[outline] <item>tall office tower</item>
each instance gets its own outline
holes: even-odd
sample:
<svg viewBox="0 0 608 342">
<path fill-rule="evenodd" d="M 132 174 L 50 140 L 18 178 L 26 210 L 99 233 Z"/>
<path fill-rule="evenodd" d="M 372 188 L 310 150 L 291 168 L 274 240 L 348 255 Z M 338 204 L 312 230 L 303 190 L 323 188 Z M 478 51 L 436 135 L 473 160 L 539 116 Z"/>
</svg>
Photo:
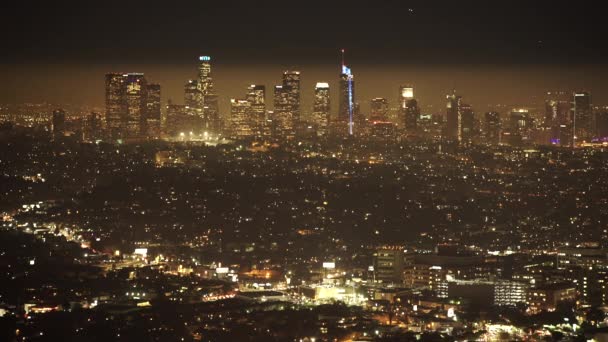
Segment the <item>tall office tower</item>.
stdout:
<svg viewBox="0 0 608 342">
<path fill-rule="evenodd" d="M 174 104 L 169 100 L 165 111 L 166 115 L 166 119 L 164 121 L 162 129 L 163 133 L 171 137 L 179 136 L 179 134 L 188 131 L 191 127 L 190 122 L 192 121 L 188 120 L 193 117 L 187 114 L 187 110 L 185 105 L 178 105 Z"/>
<path fill-rule="evenodd" d="M 387 99 L 383 98 L 375 98 L 371 100 L 371 110 L 370 121 L 387 121 L 389 108 Z"/>
<path fill-rule="evenodd" d="M 456 94 L 455 89 L 452 95 L 447 95 L 447 115 L 446 122 L 447 120 L 446 134 L 448 138 L 460 142 L 462 141 L 462 97 L 457 95 Z"/>
<path fill-rule="evenodd" d="M 573 135 L 574 133 L 573 141 L 573 145 L 579 142 L 587 141 L 588 143 L 593 137 L 594 126 L 593 119 L 593 112 L 591 104 L 591 95 L 586 92 L 577 92 L 573 94 Z"/>
<path fill-rule="evenodd" d="M 401 85 L 399 88 L 399 94 L 398 99 L 400 111 L 403 113 L 405 113 L 406 106 L 408 101 L 414 98 L 414 91 L 413 86 L 409 85 Z"/>
<path fill-rule="evenodd" d="M 512 145 L 516 145 L 527 141 L 531 141 L 531 138 L 534 121 L 533 117 L 530 114 L 528 109 L 524 108 L 515 108 L 510 112 L 509 123 L 509 139 L 508 143 Z"/>
<path fill-rule="evenodd" d="M 274 91 L 274 117 L 272 118 L 276 127 L 275 131 L 277 136 L 288 139 L 294 137 L 295 133 L 295 121 L 293 113 L 292 90 L 289 86 L 275 86 Z"/>
<path fill-rule="evenodd" d="M 486 142 L 493 145 L 496 145 L 500 143 L 500 128 L 501 130 L 500 114 L 497 112 L 487 112 L 485 114 L 484 127 Z"/>
<path fill-rule="evenodd" d="M 156 139 L 160 138 L 161 134 L 161 85 L 152 83 L 147 85 L 146 100 L 146 123 L 147 131 L 146 133 L 148 138 Z"/>
<path fill-rule="evenodd" d="M 124 87 L 126 79 L 125 75 L 121 73 L 110 73 L 105 75 L 105 106 L 106 108 L 105 117 L 108 134 L 111 139 L 118 139 L 124 136 L 126 129 L 127 118 L 126 114 L 125 87 Z"/>
<path fill-rule="evenodd" d="M 324 137 L 328 132 L 330 117 L 330 101 L 329 84 L 325 82 L 317 82 L 315 88 L 313 108 L 312 122 L 317 125 L 317 134 Z"/>
<path fill-rule="evenodd" d="M 127 125 L 126 138 L 140 138 L 145 134 L 146 130 L 145 126 L 146 122 L 146 98 L 147 84 L 143 73 L 128 73 L 125 77 L 125 84 L 126 88 L 125 92 L 125 96 L 127 119 Z"/>
<path fill-rule="evenodd" d="M 219 107 L 218 96 L 214 89 L 214 85 L 211 70 L 211 56 L 199 56 L 198 79 L 198 85 L 203 97 L 203 116 L 205 128 L 206 129 L 212 130 L 217 132 L 220 128 Z"/>
<path fill-rule="evenodd" d="M 266 94 L 266 89 L 264 85 L 249 85 L 246 97 L 247 101 L 251 104 L 251 118 L 253 126 L 254 135 L 259 136 L 263 136 L 263 130 L 266 120 L 265 113 L 266 115 L 266 106 L 265 102 Z"/>
<path fill-rule="evenodd" d="M 563 131 L 568 131 L 567 127 L 571 127 L 572 123 L 571 116 L 571 95 L 566 92 L 556 91 L 558 92 L 549 92 L 546 94 L 545 105 L 544 129 L 548 132 L 550 144 L 559 144 L 566 145 L 570 143 L 569 138 L 571 135 L 569 132 L 566 136 L 562 136 Z"/>
<path fill-rule="evenodd" d="M 102 128 L 102 121 L 101 114 L 96 112 L 92 112 L 86 117 L 85 128 L 85 140 L 90 141 L 95 141 L 101 137 L 100 132 Z"/>
<path fill-rule="evenodd" d="M 52 116 L 52 126 L 53 135 L 54 139 L 57 139 L 63 136 L 64 136 L 65 132 L 66 120 L 66 114 L 64 110 L 62 109 L 58 109 L 53 111 Z"/>
<path fill-rule="evenodd" d="M 596 133 L 595 135 L 598 141 L 603 142 L 608 142 L 608 107 L 603 107 L 597 111 L 595 120 L 596 122 Z"/>
<path fill-rule="evenodd" d="M 199 88 L 199 82 L 196 80 L 189 80 L 184 86 L 184 104 L 188 109 L 190 115 L 195 115 L 201 117 L 203 116 L 203 96 L 202 92 Z"/>
<path fill-rule="evenodd" d="M 465 142 L 470 142 L 475 134 L 475 119 L 473 110 L 470 104 L 461 104 L 461 130 L 460 135 Z"/>
<path fill-rule="evenodd" d="M 250 138 L 254 136 L 254 130 L 252 116 L 252 107 L 251 103 L 247 100 L 235 99 L 231 99 L 231 119 L 230 117 L 232 135 L 234 138 L 239 139 Z"/>
<path fill-rule="evenodd" d="M 354 77 L 350 68 L 346 66 L 344 59 L 344 49 L 342 49 L 342 62 L 340 78 L 338 121 L 347 125 L 347 131 L 349 135 L 353 135 L 354 128 L 355 96 L 355 90 Z"/>
<path fill-rule="evenodd" d="M 416 132 L 418 120 L 420 116 L 420 109 L 417 100 L 413 98 L 406 101 L 405 108 L 405 113 L 404 120 L 405 128 L 408 133 L 412 133 Z"/>
<path fill-rule="evenodd" d="M 299 123 L 301 119 L 301 100 L 300 71 L 288 71 L 283 72 L 283 85 L 287 89 L 291 89 L 289 92 L 290 101 L 292 108 L 294 120 L 295 124 Z"/>
</svg>

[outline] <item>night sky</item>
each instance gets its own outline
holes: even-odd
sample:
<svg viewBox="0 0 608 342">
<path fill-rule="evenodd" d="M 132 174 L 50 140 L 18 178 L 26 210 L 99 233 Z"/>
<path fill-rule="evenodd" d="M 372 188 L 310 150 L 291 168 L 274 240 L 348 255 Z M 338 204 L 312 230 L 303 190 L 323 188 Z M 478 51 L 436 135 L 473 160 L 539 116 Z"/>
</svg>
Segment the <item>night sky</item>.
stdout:
<svg viewBox="0 0 608 342">
<path fill-rule="evenodd" d="M 532 103 L 548 89 L 592 90 L 596 104 L 608 103 L 607 67 L 605 58 L 608 48 L 605 43 L 607 30 L 600 5 L 582 2 L 536 1 L 369 1 L 363 4 L 352 1 L 165 1 L 162 5 L 141 1 L 85 1 L 56 4 L 49 1 L 38 3 L 2 4 L 0 23 L 4 48 L 0 56 L 0 102 L 40 101 L 103 104 L 103 73 L 113 71 L 143 71 L 151 81 L 160 82 L 164 89 L 163 98 L 182 102 L 182 87 L 187 79 L 195 77 L 196 56 L 204 54 L 213 56 L 216 85 L 224 104 L 228 98 L 241 96 L 248 83 L 264 83 L 268 89 L 280 82 L 281 70 L 292 67 L 303 71 L 303 95 L 305 108 L 316 81 L 328 81 L 336 87 L 340 48 L 347 48 L 347 59 L 355 74 L 359 101 L 364 105 L 371 97 L 382 96 L 394 100 L 400 83 L 414 83 L 422 104 L 441 105 L 445 93 L 455 86 L 471 104 L 481 109 L 490 104 Z"/>
</svg>

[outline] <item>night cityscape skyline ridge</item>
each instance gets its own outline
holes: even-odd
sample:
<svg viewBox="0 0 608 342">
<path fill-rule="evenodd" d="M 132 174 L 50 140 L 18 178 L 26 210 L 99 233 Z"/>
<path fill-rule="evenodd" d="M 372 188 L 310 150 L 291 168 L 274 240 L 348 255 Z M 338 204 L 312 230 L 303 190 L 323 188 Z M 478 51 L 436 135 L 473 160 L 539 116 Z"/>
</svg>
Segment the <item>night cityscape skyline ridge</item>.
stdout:
<svg viewBox="0 0 608 342">
<path fill-rule="evenodd" d="M 169 3 L 102 1 L 0 4 L 0 33 L 7 48 L 0 57 L 0 341 L 103 341 L 210 342 L 233 341 L 319 342 L 608 341 L 608 74 L 605 15 L 599 4 L 546 1 L 292 1 L 222 1 L 180 0 Z"/>
</svg>

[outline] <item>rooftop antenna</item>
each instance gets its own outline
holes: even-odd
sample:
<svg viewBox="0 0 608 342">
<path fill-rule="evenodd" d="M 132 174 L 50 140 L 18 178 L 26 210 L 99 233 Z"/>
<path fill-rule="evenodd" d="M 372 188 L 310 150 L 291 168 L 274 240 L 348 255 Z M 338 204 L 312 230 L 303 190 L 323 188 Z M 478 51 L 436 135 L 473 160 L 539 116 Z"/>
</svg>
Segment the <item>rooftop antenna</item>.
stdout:
<svg viewBox="0 0 608 342">
<path fill-rule="evenodd" d="M 342 66 L 345 66 L 345 50 L 343 47 L 341 50 L 341 54 Z"/>
</svg>

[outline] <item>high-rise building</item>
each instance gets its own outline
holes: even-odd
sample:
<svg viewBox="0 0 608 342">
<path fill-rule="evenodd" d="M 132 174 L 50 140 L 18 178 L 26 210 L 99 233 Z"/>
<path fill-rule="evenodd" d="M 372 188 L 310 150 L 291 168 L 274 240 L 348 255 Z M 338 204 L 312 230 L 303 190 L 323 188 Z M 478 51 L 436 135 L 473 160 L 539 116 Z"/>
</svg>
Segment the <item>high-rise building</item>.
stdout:
<svg viewBox="0 0 608 342">
<path fill-rule="evenodd" d="M 278 137 L 283 138 L 293 138 L 295 134 L 295 121 L 293 109 L 292 94 L 292 89 L 288 86 L 275 86 L 274 91 L 274 116 L 272 119 L 275 126 L 275 132 Z"/>
<path fill-rule="evenodd" d="M 151 83 L 147 85 L 146 100 L 146 125 L 147 131 L 146 133 L 149 138 L 157 139 L 160 138 L 161 132 L 161 86 L 158 84 Z"/>
<path fill-rule="evenodd" d="M 315 93 L 314 98 L 312 120 L 315 125 L 317 125 L 317 134 L 323 136 L 327 134 L 329 125 L 330 117 L 330 101 L 329 84 L 325 82 L 318 82 L 315 87 Z"/>
<path fill-rule="evenodd" d="M 220 129 L 219 105 L 217 93 L 215 92 L 211 69 L 211 56 L 199 56 L 198 77 L 198 86 L 203 98 L 203 116 L 205 129 L 216 131 Z"/>
<path fill-rule="evenodd" d="M 596 122 L 596 133 L 595 135 L 598 141 L 603 142 L 608 142 L 608 107 L 603 107 L 597 111 L 595 120 Z"/>
<path fill-rule="evenodd" d="M 355 94 L 355 90 L 354 77 L 350 68 L 345 65 L 344 58 L 344 50 L 342 50 L 342 62 L 340 78 L 338 122 L 346 124 L 347 131 L 349 135 L 353 135 L 354 130 Z"/>
<path fill-rule="evenodd" d="M 420 116 L 420 109 L 417 100 L 412 98 L 407 100 L 405 105 L 405 109 L 404 122 L 405 128 L 408 133 L 413 133 L 417 131 L 418 125 L 418 120 Z"/>
<path fill-rule="evenodd" d="M 501 127 L 500 114 L 497 112 L 485 112 L 484 129 L 484 133 L 487 143 L 494 145 L 500 144 L 500 134 Z"/>
<path fill-rule="evenodd" d="M 475 118 L 473 110 L 470 104 L 461 104 L 461 133 L 460 131 L 461 140 L 468 142 L 471 142 L 471 140 L 475 134 L 475 129 L 476 127 L 475 122 Z"/>
<path fill-rule="evenodd" d="M 52 116 L 52 130 L 54 139 L 57 139 L 61 137 L 65 134 L 66 118 L 66 114 L 64 110 L 62 109 L 58 109 L 53 111 Z"/>
<path fill-rule="evenodd" d="M 84 136 L 85 134 L 85 140 L 93 142 L 101 137 L 100 133 L 102 128 L 102 118 L 100 113 L 95 112 L 91 112 L 86 119 Z"/>
<path fill-rule="evenodd" d="M 548 142 L 555 145 L 566 145 L 570 144 L 570 138 L 571 134 L 569 129 L 566 128 L 572 126 L 571 114 L 571 95 L 566 92 L 560 91 L 550 92 L 546 93 L 545 106 L 545 115 L 543 125 L 548 134 Z"/>
<path fill-rule="evenodd" d="M 118 139 L 122 137 L 126 131 L 127 116 L 126 115 L 125 88 L 125 83 L 126 79 L 124 74 L 120 73 L 110 73 L 105 75 L 105 106 L 106 110 L 105 117 L 108 134 L 111 139 Z"/>
<path fill-rule="evenodd" d="M 189 80 L 184 86 L 184 104 L 188 109 L 190 115 L 196 115 L 202 118 L 203 114 L 203 94 L 199 87 L 199 84 L 197 80 Z"/>
<path fill-rule="evenodd" d="M 413 86 L 409 85 L 401 85 L 399 89 L 399 106 L 401 110 L 404 110 L 407 106 L 407 102 L 412 99 L 414 98 L 414 90 Z"/>
<path fill-rule="evenodd" d="M 300 81 L 301 77 L 299 71 L 288 71 L 283 72 L 283 85 L 285 89 L 289 89 L 289 100 L 291 104 L 293 115 L 294 123 L 296 124 L 300 122 L 301 118 L 300 104 L 301 102 L 301 92 Z"/>
<path fill-rule="evenodd" d="M 589 142 L 592 138 L 594 129 L 593 116 L 593 112 L 591 104 L 591 95 L 586 92 L 575 92 L 573 95 L 573 121 L 572 119 L 574 139 L 573 144 L 585 141 Z"/>
<path fill-rule="evenodd" d="M 156 84 L 148 84 L 143 73 L 110 73 L 105 75 L 105 82 L 106 126 L 109 138 L 114 140 L 127 138 L 132 139 L 137 139 L 147 137 L 158 137 L 160 134 L 161 106 L 160 101 L 160 85 Z"/>
<path fill-rule="evenodd" d="M 446 132 L 446 136 L 450 139 L 460 142 L 462 141 L 462 97 L 456 94 L 455 89 L 452 95 L 447 95 L 447 108 L 446 119 L 447 123 Z"/>
<path fill-rule="evenodd" d="M 253 84 L 248 87 L 246 98 L 251 106 L 251 118 L 253 126 L 254 134 L 257 136 L 262 136 L 266 118 L 266 89 L 264 85 L 257 85 Z"/>
<path fill-rule="evenodd" d="M 371 110 L 370 121 L 386 121 L 388 118 L 388 114 L 389 108 L 387 99 L 383 98 L 375 98 L 371 100 Z"/>
<path fill-rule="evenodd" d="M 146 131 L 146 99 L 147 83 L 143 73 L 129 73 L 125 75 L 125 96 L 127 119 L 127 125 L 126 138 L 139 138 L 143 137 Z"/>
<path fill-rule="evenodd" d="M 238 139 L 250 138 L 254 136 L 254 125 L 253 127 L 254 120 L 252 120 L 252 105 L 250 101 L 242 99 L 231 99 L 231 124 L 232 136 Z"/>
</svg>

